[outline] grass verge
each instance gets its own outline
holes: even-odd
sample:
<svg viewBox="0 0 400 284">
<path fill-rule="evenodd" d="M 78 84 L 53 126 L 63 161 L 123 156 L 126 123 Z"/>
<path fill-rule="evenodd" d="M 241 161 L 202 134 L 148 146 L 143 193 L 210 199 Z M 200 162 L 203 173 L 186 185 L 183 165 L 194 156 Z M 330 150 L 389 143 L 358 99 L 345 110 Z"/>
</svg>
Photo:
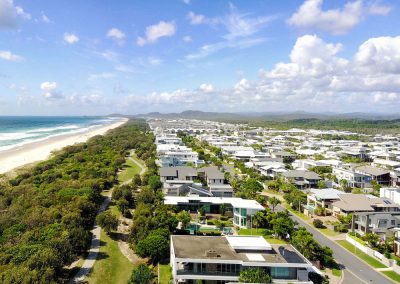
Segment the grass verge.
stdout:
<svg viewBox="0 0 400 284">
<path fill-rule="evenodd" d="M 337 240 L 339 241 L 335 241 L 338 243 L 353 254 L 355 255 L 366 262 L 370 265 L 375 268 L 384 268 L 388 267 L 386 266 L 374 258 L 366 254 L 359 249 L 354 246 L 345 240 Z"/>
<path fill-rule="evenodd" d="M 382 271 L 382 273 L 386 275 L 388 277 L 394 281 L 398 283 L 400 283 L 400 275 L 393 271 Z"/>
<path fill-rule="evenodd" d="M 125 284 L 127 283 L 130 277 L 134 265 L 120 252 L 117 241 L 111 238 L 102 230 L 101 233 L 101 244 L 100 251 L 98 257 L 90 274 L 87 280 L 89 284 L 102 283 Z"/>
</svg>

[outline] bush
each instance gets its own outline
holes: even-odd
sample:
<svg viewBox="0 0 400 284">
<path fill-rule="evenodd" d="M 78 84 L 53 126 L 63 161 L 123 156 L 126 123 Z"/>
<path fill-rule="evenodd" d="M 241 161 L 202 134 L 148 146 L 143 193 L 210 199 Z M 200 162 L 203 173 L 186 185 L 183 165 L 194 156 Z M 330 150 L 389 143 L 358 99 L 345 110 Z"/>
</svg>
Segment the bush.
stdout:
<svg viewBox="0 0 400 284">
<path fill-rule="evenodd" d="M 314 227 L 319 228 L 325 228 L 325 227 L 322 220 L 318 219 L 314 219 L 313 222 Z"/>
<path fill-rule="evenodd" d="M 345 233 L 348 232 L 348 229 L 346 225 L 344 224 L 342 224 L 338 222 L 334 224 L 334 231 L 337 232 Z"/>
</svg>

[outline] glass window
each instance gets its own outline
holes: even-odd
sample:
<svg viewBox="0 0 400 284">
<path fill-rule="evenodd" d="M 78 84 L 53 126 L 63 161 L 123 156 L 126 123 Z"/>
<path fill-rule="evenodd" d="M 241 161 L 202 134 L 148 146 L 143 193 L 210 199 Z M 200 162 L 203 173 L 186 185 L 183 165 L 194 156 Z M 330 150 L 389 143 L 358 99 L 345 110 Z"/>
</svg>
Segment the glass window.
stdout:
<svg viewBox="0 0 400 284">
<path fill-rule="evenodd" d="M 247 214 L 247 209 L 243 208 L 242 207 L 240 215 L 242 216 L 246 216 Z"/>
</svg>

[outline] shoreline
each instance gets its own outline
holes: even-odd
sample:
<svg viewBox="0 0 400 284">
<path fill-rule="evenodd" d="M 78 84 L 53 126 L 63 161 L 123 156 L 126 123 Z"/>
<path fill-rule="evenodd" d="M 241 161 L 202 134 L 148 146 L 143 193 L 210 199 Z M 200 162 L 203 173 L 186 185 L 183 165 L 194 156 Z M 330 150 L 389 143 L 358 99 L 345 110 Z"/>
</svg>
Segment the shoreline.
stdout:
<svg viewBox="0 0 400 284">
<path fill-rule="evenodd" d="M 103 135 L 109 130 L 113 129 L 122 125 L 128 121 L 128 119 L 121 119 L 119 121 L 97 127 L 84 132 L 65 134 L 48 138 L 43 140 L 30 143 L 8 150 L 0 152 L 0 174 L 4 174 L 25 165 L 30 164 L 48 159 L 51 155 L 53 151 L 61 150 L 64 147 L 87 141 L 90 138 L 97 135 Z"/>
</svg>

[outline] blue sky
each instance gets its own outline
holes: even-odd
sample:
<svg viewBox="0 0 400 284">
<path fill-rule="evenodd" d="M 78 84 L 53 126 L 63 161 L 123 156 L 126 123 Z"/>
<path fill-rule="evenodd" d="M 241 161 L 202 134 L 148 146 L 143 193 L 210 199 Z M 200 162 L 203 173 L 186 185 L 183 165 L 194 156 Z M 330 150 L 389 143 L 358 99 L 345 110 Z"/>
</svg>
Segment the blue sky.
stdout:
<svg viewBox="0 0 400 284">
<path fill-rule="evenodd" d="M 400 106 L 400 67 L 399 2 L 386 0 L 356 0 L 352 1 L 314 0 L 270 0 L 214 1 L 210 0 L 126 1 L 64 0 L 54 1 L 0 0 L 0 115 L 99 115 L 117 112 L 131 114 L 153 111 L 170 112 L 190 109 L 225 112 L 277 111 L 348 112 L 397 112 Z"/>
</svg>

